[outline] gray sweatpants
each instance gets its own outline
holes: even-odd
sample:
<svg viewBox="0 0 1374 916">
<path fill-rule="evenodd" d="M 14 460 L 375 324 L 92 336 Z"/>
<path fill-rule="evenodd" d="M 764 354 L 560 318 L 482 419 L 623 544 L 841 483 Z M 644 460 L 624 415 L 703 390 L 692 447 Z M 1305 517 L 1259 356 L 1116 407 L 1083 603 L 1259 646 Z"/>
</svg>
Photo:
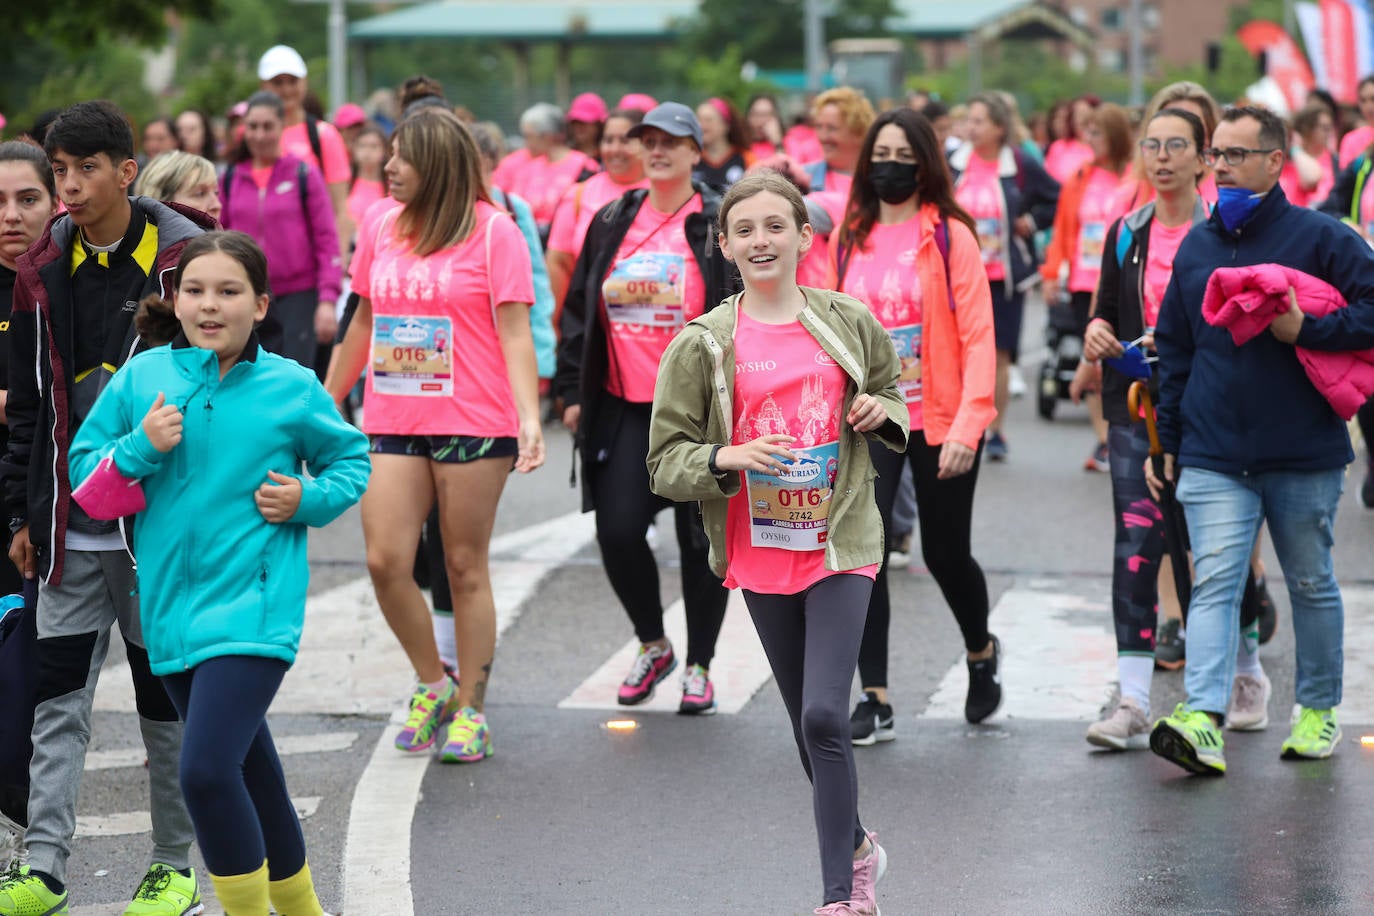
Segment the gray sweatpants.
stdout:
<svg viewBox="0 0 1374 916">
<path fill-rule="evenodd" d="M 178 782 L 182 727 L 160 681 L 151 675 L 141 634 L 136 574 L 130 556 L 123 550 L 109 551 L 67 551 L 60 586 L 40 583 L 37 611 L 39 690 L 32 735 L 34 751 L 30 769 L 29 827 L 26 838 L 32 868 L 65 883 L 65 871 L 76 823 L 76 806 L 90 734 L 93 695 L 108 649 L 111 627 L 117 620 L 127 648 L 133 676 L 142 737 L 148 757 L 153 848 L 152 860 L 180 870 L 188 867 L 193 831 Z"/>
<path fill-rule="evenodd" d="M 760 594 L 744 590 L 743 594 L 791 721 L 802 764 L 813 786 L 813 802 L 819 842 L 825 904 L 851 899 L 853 853 L 862 845 L 865 835 L 858 816 L 858 785 L 851 741 L 848 705 L 873 582 L 862 574 L 839 574 L 827 577 L 798 595 Z"/>
</svg>

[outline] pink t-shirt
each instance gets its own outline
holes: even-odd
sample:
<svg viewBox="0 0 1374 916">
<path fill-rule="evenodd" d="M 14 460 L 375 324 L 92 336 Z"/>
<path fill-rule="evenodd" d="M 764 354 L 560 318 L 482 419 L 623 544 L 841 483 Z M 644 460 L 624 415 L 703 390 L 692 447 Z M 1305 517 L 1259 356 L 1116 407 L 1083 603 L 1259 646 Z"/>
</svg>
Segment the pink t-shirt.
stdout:
<svg viewBox="0 0 1374 916">
<path fill-rule="evenodd" d="M 1083 166 L 1093 161 L 1094 155 L 1091 147 L 1081 141 L 1074 139 L 1060 139 L 1051 143 L 1045 155 L 1044 164 L 1045 170 L 1062 185 Z"/>
<path fill-rule="evenodd" d="M 1125 213 L 1134 185 L 1133 179 L 1126 179 L 1103 168 L 1094 168 L 1085 187 L 1078 211 L 1079 230 L 1070 264 L 1068 288 L 1071 292 L 1096 292 L 1106 235 L 1111 222 Z"/>
<path fill-rule="evenodd" d="M 387 196 L 386 187 L 382 181 L 375 181 L 359 178 L 353 185 L 347 199 L 347 213 L 356 226 L 360 226 L 366 214 L 373 204 L 377 201 Z"/>
<path fill-rule="evenodd" d="M 831 490 L 838 472 L 841 413 L 849 378 L 798 320 L 782 325 L 758 322 L 739 310 L 736 330 L 732 445 L 741 445 L 763 435 L 784 434 L 797 438 L 790 447 L 800 458 L 783 477 L 745 472 L 740 492 L 730 499 L 727 512 L 727 571 L 724 585 L 764 594 L 795 595 L 836 572 L 824 568 Z M 877 565 L 849 571 L 875 578 Z"/>
<path fill-rule="evenodd" d="M 1374 140 L 1374 126 L 1364 126 L 1355 129 L 1346 134 L 1342 139 L 1339 146 L 1339 165 L 1341 169 L 1345 168 L 1365 151 Z"/>
<path fill-rule="evenodd" d="M 920 218 L 918 214 L 901 223 L 888 225 L 875 223 L 869 235 L 867 249 L 855 249 L 849 259 L 840 290 L 865 303 L 884 328 L 888 331 L 902 363 L 898 386 L 907 403 L 912 431 L 923 428 L 921 353 L 922 323 L 922 290 L 916 274 L 917 253 L 920 241 Z"/>
<path fill-rule="evenodd" d="M 505 303 L 532 303 L 534 298 L 529 248 L 511 216 L 485 202 L 476 203 L 474 232 L 455 246 L 419 258 L 409 244 L 395 235 L 395 224 L 401 205 L 387 198 L 374 205 L 365 216 L 350 270 L 354 291 L 371 300 L 373 325 L 365 392 L 364 431 L 370 434 L 508 437 L 518 434 L 518 416 L 496 325 L 496 306 Z"/>
<path fill-rule="evenodd" d="M 321 150 L 324 161 L 321 165 L 310 144 L 306 124 L 302 122 L 283 129 L 281 144 L 283 152 L 304 160 L 322 171 L 326 184 L 333 184 L 349 182 L 352 172 L 351 162 L 346 145 L 335 127 L 327 122 L 317 122 Z"/>
<path fill-rule="evenodd" d="M 523 194 L 516 188 L 523 188 L 525 180 L 524 171 L 529 165 L 533 158 L 525 147 L 515 150 L 508 154 L 501 160 L 493 171 L 491 176 L 492 184 L 501 188 L 508 193 L 519 194 L 523 199 Z"/>
<path fill-rule="evenodd" d="M 546 250 L 565 252 L 576 257 L 580 252 L 592 219 L 602 207 L 631 190 L 648 187 L 647 177 L 628 185 L 618 183 L 606 172 L 600 172 L 582 182 L 575 184 L 566 190 L 556 210 Z"/>
<path fill-rule="evenodd" d="M 1286 161 L 1280 176 L 1280 184 L 1287 199 L 1296 206 L 1305 207 L 1314 207 L 1326 200 L 1334 186 L 1335 172 L 1330 154 L 1324 152 L 1315 157 L 1321 172 L 1321 177 L 1315 187 L 1310 191 L 1302 189 L 1298 169 L 1291 158 Z"/>
<path fill-rule="evenodd" d="M 705 307 L 704 281 L 685 235 L 685 220 L 690 214 L 702 212 L 701 195 L 695 195 L 674 214 L 657 212 L 646 197 L 620 246 L 602 285 L 602 302 L 609 329 L 609 363 L 605 388 L 613 395 L 635 403 L 652 403 L 660 358 L 677 332 L 689 321 L 702 314 Z"/>
<path fill-rule="evenodd" d="M 557 162 L 552 162 L 545 156 L 527 157 L 522 165 L 514 162 L 512 169 L 502 174 L 493 173 L 493 183 L 507 192 L 523 198 L 530 206 L 536 222 L 545 228 L 551 223 L 560 200 L 585 169 L 597 170 L 599 166 L 591 158 L 573 149 Z"/>
<path fill-rule="evenodd" d="M 847 195 L 829 191 L 808 194 L 808 199 L 819 205 L 829 216 L 832 222 L 831 232 L 822 236 L 818 231 L 814 236 L 811 248 L 798 264 L 797 285 L 818 288 L 830 288 L 834 280 L 833 267 L 829 250 L 829 237 L 839 230 L 847 202 Z"/>
<path fill-rule="evenodd" d="M 1003 247 L 1009 235 L 1005 205 L 999 174 L 999 163 L 995 160 L 985 160 L 975 153 L 969 157 L 968 165 L 956 189 L 956 199 L 975 220 L 982 259 L 989 281 L 1003 281 L 1006 276 Z"/>
<path fill-rule="evenodd" d="M 1192 228 L 1191 222 L 1175 227 L 1165 227 L 1156 220 L 1151 220 L 1147 261 L 1144 280 L 1144 315 L 1146 326 L 1152 328 L 1156 325 L 1160 308 L 1172 274 L 1174 260 L 1181 242 Z"/>
</svg>

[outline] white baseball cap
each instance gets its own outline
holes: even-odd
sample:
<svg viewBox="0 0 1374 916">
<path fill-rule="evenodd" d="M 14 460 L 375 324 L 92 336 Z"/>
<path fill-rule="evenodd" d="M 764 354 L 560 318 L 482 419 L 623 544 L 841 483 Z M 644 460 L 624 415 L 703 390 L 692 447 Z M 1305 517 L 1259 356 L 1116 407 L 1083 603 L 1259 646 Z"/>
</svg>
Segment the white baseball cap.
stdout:
<svg viewBox="0 0 1374 916">
<path fill-rule="evenodd" d="M 277 45 L 267 50 L 260 59 L 258 66 L 258 75 L 260 80 L 267 81 L 279 75 L 285 74 L 304 79 L 307 74 L 307 68 L 304 60 L 295 49 L 284 45 Z"/>
</svg>

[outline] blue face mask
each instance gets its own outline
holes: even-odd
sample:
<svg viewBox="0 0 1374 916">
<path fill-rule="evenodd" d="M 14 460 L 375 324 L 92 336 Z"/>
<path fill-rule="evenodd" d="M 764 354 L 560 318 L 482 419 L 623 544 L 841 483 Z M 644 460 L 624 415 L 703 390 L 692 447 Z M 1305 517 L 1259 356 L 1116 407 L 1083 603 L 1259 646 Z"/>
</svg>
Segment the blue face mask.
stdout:
<svg viewBox="0 0 1374 916">
<path fill-rule="evenodd" d="M 1246 224 L 1266 194 L 1252 192 L 1247 189 L 1230 186 L 1219 186 L 1217 207 L 1221 220 L 1228 231 L 1235 232 Z"/>
</svg>

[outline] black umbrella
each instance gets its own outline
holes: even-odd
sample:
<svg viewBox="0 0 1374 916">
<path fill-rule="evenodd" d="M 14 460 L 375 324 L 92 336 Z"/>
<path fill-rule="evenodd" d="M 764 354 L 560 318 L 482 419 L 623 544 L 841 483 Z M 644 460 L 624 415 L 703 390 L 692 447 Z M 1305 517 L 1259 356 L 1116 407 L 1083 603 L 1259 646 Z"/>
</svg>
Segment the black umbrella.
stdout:
<svg viewBox="0 0 1374 916">
<path fill-rule="evenodd" d="M 1144 417 L 1150 442 L 1149 453 L 1155 476 L 1162 484 L 1159 502 L 1163 517 L 1166 548 L 1173 564 L 1173 578 L 1184 624 L 1186 624 L 1192 589 L 1190 560 L 1189 556 L 1190 544 L 1184 510 L 1175 498 L 1174 483 L 1164 477 L 1163 449 L 1159 440 L 1154 409 L 1147 382 L 1138 380 L 1131 384 L 1128 394 L 1128 405 L 1132 418 Z"/>
</svg>

